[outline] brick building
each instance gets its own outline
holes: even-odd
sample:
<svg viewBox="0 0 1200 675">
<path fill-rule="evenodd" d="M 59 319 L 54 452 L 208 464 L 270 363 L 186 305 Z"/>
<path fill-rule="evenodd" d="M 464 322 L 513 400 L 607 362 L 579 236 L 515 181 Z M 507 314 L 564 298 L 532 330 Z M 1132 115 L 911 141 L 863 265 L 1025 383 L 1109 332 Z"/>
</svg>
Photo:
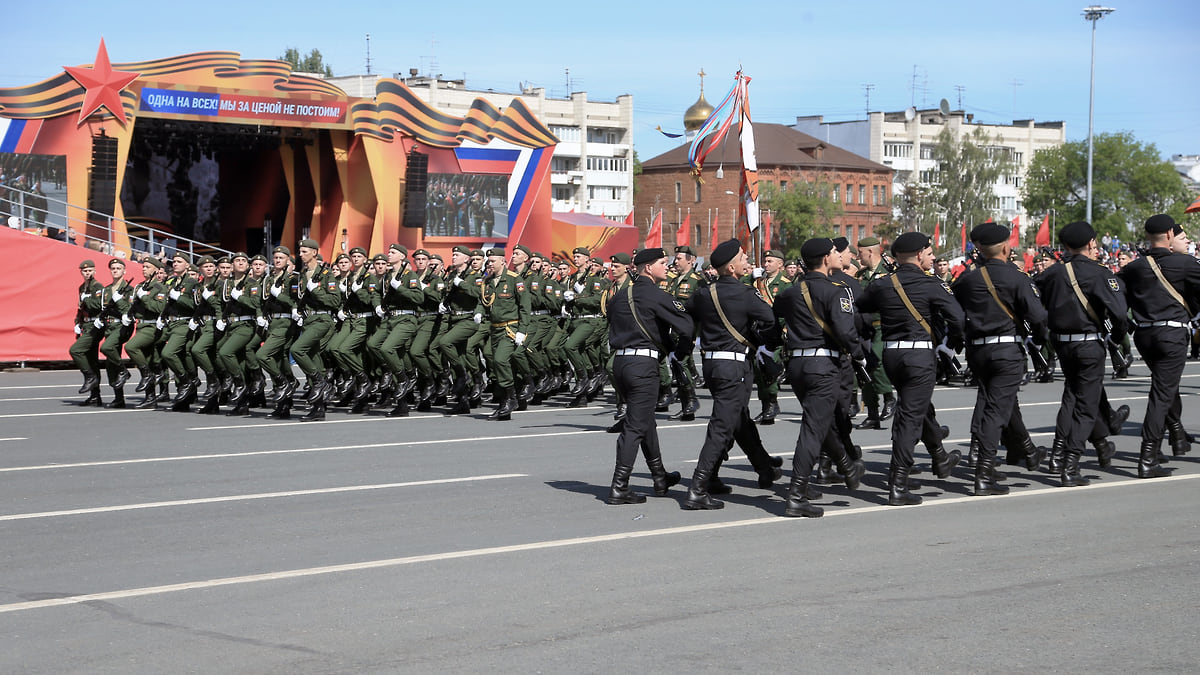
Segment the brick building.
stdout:
<svg viewBox="0 0 1200 675">
<path fill-rule="evenodd" d="M 827 182 L 845 211 L 835 222 L 835 235 L 844 235 L 853 241 L 872 234 L 876 225 L 887 220 L 891 213 L 892 168 L 869 160 L 784 125 L 754 123 L 759 184 L 773 183 L 782 187 L 797 181 Z M 740 177 L 740 146 L 734 128 L 729 135 L 706 159 L 702 184 L 691 177 L 687 156 L 691 144 L 684 145 L 643 162 L 635 204 L 635 219 L 643 241 L 654 213 L 663 210 L 663 245 L 670 250 L 674 245 L 679 224 L 691 213 L 692 245 L 703 256 L 712 246 L 711 222 L 718 220 L 718 242 L 732 237 L 736 223 Z M 716 176 L 719 167 L 723 169 L 723 179 Z"/>
</svg>

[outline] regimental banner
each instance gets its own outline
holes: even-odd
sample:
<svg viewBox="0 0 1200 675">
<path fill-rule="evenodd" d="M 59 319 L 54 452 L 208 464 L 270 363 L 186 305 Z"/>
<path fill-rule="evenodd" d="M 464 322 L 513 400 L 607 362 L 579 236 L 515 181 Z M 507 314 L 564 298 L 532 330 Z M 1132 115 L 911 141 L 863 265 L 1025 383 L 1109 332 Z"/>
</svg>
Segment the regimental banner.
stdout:
<svg viewBox="0 0 1200 675">
<path fill-rule="evenodd" d="M 334 99 L 304 99 L 283 97 L 257 96 L 225 92 L 205 92 L 143 87 L 139 99 L 139 111 L 157 116 L 185 116 L 231 120 L 235 119 L 263 123 L 291 124 L 299 126 L 320 125 L 340 125 L 346 123 L 347 101 Z"/>
</svg>

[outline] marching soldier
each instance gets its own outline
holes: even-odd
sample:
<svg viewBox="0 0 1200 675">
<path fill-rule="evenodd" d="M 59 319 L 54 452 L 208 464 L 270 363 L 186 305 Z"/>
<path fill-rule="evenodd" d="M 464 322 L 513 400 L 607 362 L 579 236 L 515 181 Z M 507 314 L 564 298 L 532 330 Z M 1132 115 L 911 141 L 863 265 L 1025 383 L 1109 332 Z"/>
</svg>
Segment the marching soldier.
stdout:
<svg viewBox="0 0 1200 675">
<path fill-rule="evenodd" d="M 764 425 L 773 424 L 779 412 L 778 397 L 779 386 L 778 377 L 783 368 L 780 353 L 776 350 L 767 355 L 761 355 L 754 360 L 754 373 L 755 383 L 762 406 L 762 412 L 754 418 L 755 422 Z M 751 275 L 752 285 L 762 299 L 770 306 L 774 304 L 775 296 L 792 285 L 792 279 L 785 274 L 783 253 L 775 250 L 768 250 L 763 252 L 763 267 L 754 269 Z"/>
<path fill-rule="evenodd" d="M 353 399 L 352 411 L 364 412 L 370 385 L 364 363 L 364 350 L 367 337 L 377 318 L 374 308 L 379 305 L 378 290 L 375 282 L 369 280 L 370 270 L 365 249 L 356 246 L 348 253 L 352 268 L 342 283 L 343 304 L 339 314 L 343 323 L 328 344 L 328 351 L 347 378 L 346 387 L 339 393 L 342 399 Z M 344 400 L 339 405 L 351 402 Z"/>
<path fill-rule="evenodd" d="M 855 427 L 861 429 L 881 429 L 881 422 L 890 418 L 895 407 L 895 398 L 892 386 L 882 365 L 882 333 L 877 323 L 873 323 L 870 329 L 871 349 L 875 355 L 870 382 L 864 383 L 862 387 L 863 398 L 868 414 L 867 418 Z M 883 259 L 881 243 L 877 237 L 867 237 L 857 241 L 858 257 L 862 264 L 857 276 L 864 288 L 876 278 L 888 274 L 889 270 Z M 883 409 L 879 409 L 881 395 L 883 399 Z"/>
<path fill-rule="evenodd" d="M 1179 384 L 1187 356 L 1191 307 L 1200 307 L 1200 260 L 1186 253 L 1190 241 L 1181 227 L 1167 214 L 1158 214 L 1146 220 L 1144 225 L 1150 249 L 1145 256 L 1129 263 L 1121 270 L 1120 277 L 1125 283 L 1127 300 L 1136 328 L 1134 342 L 1151 372 L 1151 388 L 1143 425 L 1138 471 L 1141 479 L 1166 476 L 1166 470 L 1160 466 L 1159 453 L 1165 430 L 1169 436 L 1172 454 L 1178 456 L 1188 453 L 1191 447 L 1181 420 L 1182 405 L 1179 395 Z"/>
<path fill-rule="evenodd" d="M 936 379 L 934 330 L 930 322 L 940 319 L 952 344 L 961 346 L 964 316 L 949 287 L 941 280 L 926 273 L 931 269 L 933 257 L 929 236 L 916 232 L 908 232 L 897 237 L 890 248 L 898 266 L 894 273 L 875 279 L 856 300 L 860 311 L 879 314 L 883 345 L 883 365 L 898 393 L 898 403 L 892 426 L 892 457 L 889 472 L 890 490 L 888 504 L 894 506 L 920 504 L 922 498 L 909 492 L 908 479 L 914 463 L 913 452 L 918 439 L 923 439 L 933 458 L 934 473 L 941 479 L 949 478 L 960 457 L 958 451 L 946 453 L 931 401 Z"/>
<path fill-rule="evenodd" d="M 290 419 L 290 412 L 298 382 L 294 376 L 288 356 L 291 345 L 296 336 L 296 314 L 299 276 L 292 269 L 291 251 L 285 246 L 276 246 L 272 253 L 272 273 L 265 278 L 262 306 L 262 317 L 266 322 L 266 336 L 256 353 L 257 360 L 271 378 L 276 406 L 266 417 L 273 419 Z"/>
<path fill-rule="evenodd" d="M 196 307 L 189 326 L 193 336 L 193 341 L 190 352 L 199 370 L 205 374 L 206 388 L 200 397 L 208 400 L 217 390 L 217 370 L 215 364 L 217 331 L 215 324 L 223 309 L 223 301 L 218 292 L 218 284 L 222 284 L 232 273 L 232 262 L 227 258 L 222 257 L 220 265 L 210 256 L 203 256 L 198 264 L 202 277 L 201 281 L 194 290 Z"/>
<path fill-rule="evenodd" d="M 103 290 L 100 312 L 93 321 L 93 325 L 103 331 L 103 343 L 98 351 L 105 356 L 109 384 L 113 390 L 113 399 L 103 407 L 109 408 L 125 408 L 123 387 L 130 377 L 128 369 L 124 367 L 121 354 L 123 345 L 132 334 L 131 321 L 128 315 L 133 287 L 125 277 L 125 262 L 117 257 L 109 260 L 109 269 L 113 282 Z"/>
<path fill-rule="evenodd" d="M 78 267 L 83 280 L 78 288 L 79 296 L 74 329 L 76 338 L 68 352 L 84 377 L 84 385 L 78 390 L 81 394 L 88 393 L 89 397 L 81 404 L 86 406 L 101 405 L 98 346 L 102 333 L 100 329 L 94 325 L 94 321 L 101 311 L 104 285 L 95 278 L 95 263 L 91 260 L 83 260 Z"/>
<path fill-rule="evenodd" d="M 130 309 L 126 313 L 131 326 L 136 327 L 136 332 L 125 344 L 125 350 L 139 370 L 141 376 L 135 390 L 146 394 L 144 400 L 135 407 L 139 409 L 153 408 L 159 399 L 156 363 L 158 359 L 154 347 L 158 339 L 158 331 L 155 324 L 166 302 L 166 288 L 156 279 L 163 268 L 162 262 L 150 255 L 142 261 L 142 272 L 144 280 L 133 289 Z"/>
<path fill-rule="evenodd" d="M 327 382 L 324 362 L 321 355 L 323 343 L 327 341 L 334 328 L 334 318 L 341 304 L 341 296 L 336 276 L 329 268 L 321 264 L 317 256 L 319 244 L 315 240 L 305 239 L 300 242 L 299 253 L 303 268 L 299 274 L 297 294 L 297 308 L 301 316 L 301 321 L 296 322 L 304 329 L 293 343 L 291 353 L 297 364 L 305 374 L 310 387 L 309 396 L 310 410 L 300 421 L 324 420 L 330 386 Z"/>
<path fill-rule="evenodd" d="M 178 412 L 187 412 L 191 403 L 195 401 L 199 383 L 194 362 L 188 345 L 191 338 L 189 324 L 196 309 L 196 296 L 197 281 L 189 274 L 191 266 L 184 252 L 176 252 L 172 259 L 172 275 L 166 280 L 167 300 L 156 325 L 161 330 L 162 358 L 176 379 L 177 392 L 171 409 Z"/>
<path fill-rule="evenodd" d="M 481 302 L 487 311 L 492 349 L 492 359 L 489 365 L 489 375 L 498 389 L 500 399 L 498 407 L 488 418 L 499 421 L 509 421 L 517 405 L 517 395 L 514 388 L 513 355 L 524 343 L 527 337 L 526 326 L 531 311 L 529 294 L 525 292 L 524 283 L 518 275 L 508 269 L 502 249 L 494 248 L 487 251 L 489 268 L 481 289 Z"/>
<path fill-rule="evenodd" d="M 475 319 L 483 310 L 480 300 L 480 287 L 476 282 L 480 275 L 470 268 L 471 252 L 467 246 L 454 246 L 451 255 L 451 265 L 448 272 L 444 302 L 447 312 L 448 328 L 441 340 L 442 354 L 451 367 L 454 377 L 451 392 L 456 402 L 449 414 L 469 414 L 471 409 L 470 388 L 479 370 L 478 358 L 469 353 L 470 340 L 477 331 L 479 323 Z"/>
<path fill-rule="evenodd" d="M 669 417 L 674 420 L 693 421 L 700 406 L 696 393 L 696 384 L 694 373 L 698 372 L 695 365 L 693 356 L 690 352 L 681 362 L 683 367 L 672 370 L 664 365 L 660 372 L 661 390 L 657 408 L 662 411 L 668 409 L 671 402 L 671 382 L 678 378 L 678 395 L 681 405 L 681 409 Z M 689 246 L 677 246 L 675 250 L 674 263 L 675 275 L 669 280 L 666 290 L 685 306 L 696 292 L 708 283 L 695 269 L 696 255 Z"/>
<path fill-rule="evenodd" d="M 586 396 L 599 385 L 602 375 L 601 364 L 593 362 L 591 349 L 596 333 L 603 335 L 604 322 L 599 310 L 601 294 L 608 283 L 591 278 L 590 250 L 582 246 L 573 250 L 573 260 L 577 270 L 566 282 L 563 298 L 571 316 L 571 328 L 564 347 L 575 373 L 576 384 L 568 393 L 573 399 L 567 407 L 581 407 L 586 404 Z"/>
<path fill-rule="evenodd" d="M 663 248 L 641 250 L 632 260 L 638 272 L 637 279 L 612 297 L 608 306 L 608 338 L 613 351 L 614 385 L 626 399 L 628 408 L 622 431 L 616 442 L 616 461 L 610 492 L 606 500 L 611 505 L 644 503 L 645 497 L 632 491 L 628 484 L 639 447 L 650 470 L 656 496 L 666 496 L 670 487 L 681 480 L 678 472 L 667 472 L 663 464 L 656 427 L 654 409 L 659 387 L 659 361 L 669 350 L 676 358 L 692 349 L 692 322 L 679 302 L 656 286 L 666 279 L 667 258 Z M 672 330 L 680 338 L 676 344 L 669 341 Z"/>
</svg>

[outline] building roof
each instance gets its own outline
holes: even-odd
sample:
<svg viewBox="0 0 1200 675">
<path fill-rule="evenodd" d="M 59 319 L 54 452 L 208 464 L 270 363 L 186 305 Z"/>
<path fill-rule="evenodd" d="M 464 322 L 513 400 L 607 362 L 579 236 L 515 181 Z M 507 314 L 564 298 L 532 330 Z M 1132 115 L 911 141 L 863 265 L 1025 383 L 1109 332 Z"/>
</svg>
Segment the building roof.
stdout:
<svg viewBox="0 0 1200 675">
<path fill-rule="evenodd" d="M 754 123 L 754 132 L 757 164 L 760 168 L 766 166 L 782 166 L 809 169 L 829 170 L 833 169 L 889 172 L 893 171 L 892 167 L 877 163 L 782 124 Z M 740 165 L 740 145 L 735 128 L 731 128 L 728 135 L 705 160 L 705 166 L 710 167 L 716 164 Z M 683 168 L 688 166 L 688 154 L 691 142 L 642 162 L 642 170 Z"/>
</svg>

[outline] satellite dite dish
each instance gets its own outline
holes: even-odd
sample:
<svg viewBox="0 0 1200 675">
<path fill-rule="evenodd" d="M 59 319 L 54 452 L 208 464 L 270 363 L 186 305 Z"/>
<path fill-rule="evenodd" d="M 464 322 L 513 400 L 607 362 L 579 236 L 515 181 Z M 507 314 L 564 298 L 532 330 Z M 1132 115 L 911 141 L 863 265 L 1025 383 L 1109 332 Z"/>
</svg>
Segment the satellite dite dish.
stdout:
<svg viewBox="0 0 1200 675">
<path fill-rule="evenodd" d="M 910 107 L 904 111 L 904 116 L 906 121 L 910 121 L 914 119 L 916 115 L 916 111 L 915 107 Z"/>
<path fill-rule="evenodd" d="M 939 110 L 942 115 L 949 115 L 950 109 L 949 103 L 944 97 L 939 104 Z"/>
</svg>

